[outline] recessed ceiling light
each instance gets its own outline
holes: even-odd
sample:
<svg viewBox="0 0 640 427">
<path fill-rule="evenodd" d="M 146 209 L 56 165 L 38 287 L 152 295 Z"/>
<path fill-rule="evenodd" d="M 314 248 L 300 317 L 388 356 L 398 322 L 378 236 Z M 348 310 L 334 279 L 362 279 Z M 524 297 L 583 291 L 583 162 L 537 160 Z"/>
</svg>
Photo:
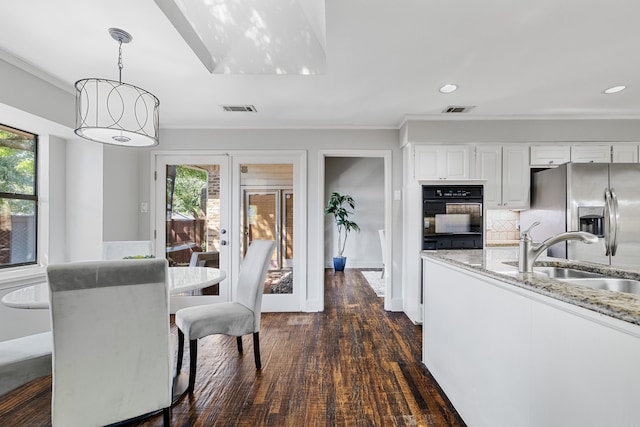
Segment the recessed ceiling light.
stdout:
<svg viewBox="0 0 640 427">
<path fill-rule="evenodd" d="M 441 86 L 439 90 L 439 92 L 443 93 L 444 94 L 452 93 L 458 89 L 458 85 L 454 84 L 446 84 L 442 86 Z"/>
<path fill-rule="evenodd" d="M 612 94 L 617 93 L 627 88 L 626 87 L 625 85 L 619 85 L 617 86 L 609 87 L 602 92 L 605 94 Z"/>
</svg>

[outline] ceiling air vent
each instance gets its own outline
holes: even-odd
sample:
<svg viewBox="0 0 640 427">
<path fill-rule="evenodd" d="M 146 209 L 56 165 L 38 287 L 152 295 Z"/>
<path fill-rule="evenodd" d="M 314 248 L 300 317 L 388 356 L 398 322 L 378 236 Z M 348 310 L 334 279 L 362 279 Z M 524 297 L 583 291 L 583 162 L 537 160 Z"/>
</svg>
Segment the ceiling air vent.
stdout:
<svg viewBox="0 0 640 427">
<path fill-rule="evenodd" d="M 449 106 L 443 110 L 442 113 L 465 113 L 469 111 L 475 107 L 473 106 Z"/>
<path fill-rule="evenodd" d="M 231 112 L 257 112 L 257 109 L 252 105 L 242 105 L 238 106 L 232 105 L 223 105 L 222 107 L 224 111 Z"/>
</svg>

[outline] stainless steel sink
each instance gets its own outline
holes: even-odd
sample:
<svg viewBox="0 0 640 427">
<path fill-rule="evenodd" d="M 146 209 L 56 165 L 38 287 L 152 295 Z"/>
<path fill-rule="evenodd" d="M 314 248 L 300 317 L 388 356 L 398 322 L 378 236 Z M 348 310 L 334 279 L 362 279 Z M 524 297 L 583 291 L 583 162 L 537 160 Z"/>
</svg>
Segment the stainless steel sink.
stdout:
<svg viewBox="0 0 640 427">
<path fill-rule="evenodd" d="M 534 264 L 533 271 L 535 273 L 541 273 L 546 275 L 552 278 L 562 280 L 562 279 L 585 278 L 605 278 L 607 277 L 601 274 L 577 269 L 569 268 L 558 267 L 542 266 L 535 266 Z"/>
<path fill-rule="evenodd" d="M 640 281 L 629 279 L 603 277 L 598 278 L 583 278 L 561 279 L 564 282 L 587 287 L 619 292 L 636 294 L 640 294 Z"/>
</svg>

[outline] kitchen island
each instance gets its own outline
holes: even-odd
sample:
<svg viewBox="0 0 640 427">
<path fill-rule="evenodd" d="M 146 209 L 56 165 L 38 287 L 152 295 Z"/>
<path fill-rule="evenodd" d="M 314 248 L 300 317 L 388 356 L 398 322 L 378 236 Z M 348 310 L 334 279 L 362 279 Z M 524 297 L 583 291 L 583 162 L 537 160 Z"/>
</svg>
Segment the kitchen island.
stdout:
<svg viewBox="0 0 640 427">
<path fill-rule="evenodd" d="M 424 272 L 423 362 L 433 375 L 467 424 L 471 426 L 541 426 L 637 425 L 640 415 L 640 407 L 637 403 L 640 391 L 640 296 L 588 288 L 562 282 L 537 273 L 523 274 L 517 272 L 517 249 L 496 249 L 422 252 Z M 613 270 L 606 266 L 547 258 L 540 258 L 547 265 L 570 266 L 625 278 L 640 279 L 638 272 Z"/>
</svg>

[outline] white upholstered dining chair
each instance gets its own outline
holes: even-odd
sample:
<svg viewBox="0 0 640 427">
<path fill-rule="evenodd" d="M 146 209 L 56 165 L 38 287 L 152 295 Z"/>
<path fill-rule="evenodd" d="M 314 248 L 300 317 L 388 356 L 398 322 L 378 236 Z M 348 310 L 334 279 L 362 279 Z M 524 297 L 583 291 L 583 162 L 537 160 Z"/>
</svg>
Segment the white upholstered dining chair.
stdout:
<svg viewBox="0 0 640 427">
<path fill-rule="evenodd" d="M 173 353 L 170 336 L 168 292 L 167 261 L 162 259 L 127 260 L 84 262 L 51 265 L 46 269 L 49 283 L 53 342 L 52 383 L 52 423 L 54 427 L 103 426 L 158 411 L 163 411 L 165 427 L 170 424 L 170 408 L 172 399 Z"/>
<path fill-rule="evenodd" d="M 207 252 L 193 252 L 191 255 L 189 266 L 192 267 L 200 266 L 218 268 L 219 266 L 219 251 L 209 251 Z"/>
<path fill-rule="evenodd" d="M 185 335 L 189 338 L 190 348 L 190 368 L 188 392 L 193 392 L 195 384 L 198 340 L 203 337 L 215 334 L 222 334 L 237 337 L 238 352 L 242 352 L 242 336 L 253 333 L 254 356 L 257 370 L 261 369 L 261 363 L 259 345 L 259 337 L 262 296 L 264 289 L 264 284 L 271 256 L 275 246 L 275 241 L 254 240 L 250 245 L 242 263 L 237 283 L 236 297 L 234 301 L 185 308 L 178 310 L 175 314 L 175 322 L 178 329 L 178 350 L 177 373 L 181 370 L 184 348 Z"/>
</svg>

